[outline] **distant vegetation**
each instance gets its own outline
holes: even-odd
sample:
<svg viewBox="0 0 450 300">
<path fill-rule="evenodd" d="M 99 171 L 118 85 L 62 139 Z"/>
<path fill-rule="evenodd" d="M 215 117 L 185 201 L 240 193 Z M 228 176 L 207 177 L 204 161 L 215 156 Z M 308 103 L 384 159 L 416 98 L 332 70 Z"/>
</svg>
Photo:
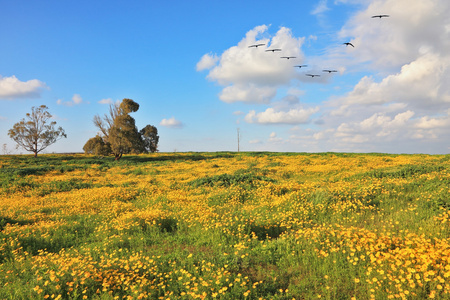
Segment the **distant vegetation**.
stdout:
<svg viewBox="0 0 450 300">
<path fill-rule="evenodd" d="M 450 299 L 450 155 L 399 155 L 332 153 L 220 153 L 161 153 L 130 155 L 117 162 L 111 157 L 100 158 L 89 155 L 41 155 L 39 161 L 29 156 L 0 156 L 0 299 L 343 299 Z"/>
<path fill-rule="evenodd" d="M 132 153 L 136 154 L 143 153 L 156 152 L 158 147 L 159 138 L 157 128 L 151 125 L 147 125 L 139 132 L 136 126 L 134 118 L 128 114 L 135 112 L 139 109 L 139 104 L 130 99 L 123 99 L 120 104 L 110 105 L 109 114 L 105 114 L 102 119 L 98 114 L 94 118 L 94 124 L 100 130 L 100 134 L 88 140 L 83 148 L 86 154 L 92 154 L 105 156 L 113 153 L 115 160 L 119 160 L 123 154 Z"/>
</svg>

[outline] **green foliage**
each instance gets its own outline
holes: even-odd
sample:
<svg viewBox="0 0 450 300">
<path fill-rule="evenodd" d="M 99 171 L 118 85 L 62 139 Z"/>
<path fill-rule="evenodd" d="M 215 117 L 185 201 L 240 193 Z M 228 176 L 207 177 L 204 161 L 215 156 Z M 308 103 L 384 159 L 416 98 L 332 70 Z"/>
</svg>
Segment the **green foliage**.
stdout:
<svg viewBox="0 0 450 300">
<path fill-rule="evenodd" d="M 140 131 L 140 135 L 142 139 L 143 147 L 146 153 L 147 152 L 157 152 L 158 150 L 158 144 L 159 140 L 158 131 L 156 127 L 151 125 L 147 125 L 142 129 Z"/>
<path fill-rule="evenodd" d="M 439 172 L 445 169 L 442 165 L 405 165 L 400 168 L 380 170 L 381 169 L 374 170 L 367 173 L 364 175 L 376 178 L 407 178 L 412 176 L 419 175 L 436 172 Z"/>
<path fill-rule="evenodd" d="M 257 183 L 262 181 L 269 182 L 275 182 L 275 180 L 268 177 L 251 174 L 236 174 L 232 175 L 228 174 L 224 174 L 211 176 L 196 179 L 190 182 L 191 186 L 198 187 L 202 185 L 211 186 L 216 186 L 229 187 L 233 185 L 242 185 L 240 184 L 246 185 L 250 187 L 254 187 Z"/>
<path fill-rule="evenodd" d="M 87 154 L 92 154 L 100 156 L 106 156 L 110 154 L 112 150 L 109 143 L 105 143 L 103 139 L 99 136 L 97 135 L 96 137 L 89 139 L 83 147 L 84 152 Z"/>
<path fill-rule="evenodd" d="M 103 118 L 97 115 L 94 118 L 94 123 L 103 135 L 89 139 L 83 148 L 85 152 L 104 156 L 106 152 L 114 154 L 115 160 L 120 160 L 123 154 L 135 153 L 133 154 L 152 152 L 156 152 L 159 140 L 156 127 L 148 125 L 139 132 L 135 123 L 135 119 L 128 114 L 135 112 L 139 109 L 139 104 L 130 99 L 123 99 L 121 103 L 110 106 L 109 115 L 105 114 Z"/>
</svg>

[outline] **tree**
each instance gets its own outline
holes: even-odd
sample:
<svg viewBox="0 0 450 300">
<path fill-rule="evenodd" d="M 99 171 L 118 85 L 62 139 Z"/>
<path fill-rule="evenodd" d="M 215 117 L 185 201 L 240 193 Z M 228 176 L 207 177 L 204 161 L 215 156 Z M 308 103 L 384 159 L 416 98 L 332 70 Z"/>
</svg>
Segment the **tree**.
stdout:
<svg viewBox="0 0 450 300">
<path fill-rule="evenodd" d="M 56 121 L 48 122 L 53 116 L 47 111 L 49 107 L 42 105 L 36 108 L 32 106 L 32 112 L 26 114 L 26 118 L 15 124 L 14 124 L 13 128 L 8 131 L 8 135 L 23 149 L 34 153 L 34 157 L 37 157 L 37 154 L 63 137 L 67 137 L 62 127 L 55 129 Z"/>
<path fill-rule="evenodd" d="M 141 136 L 144 149 L 145 152 L 156 152 L 158 151 L 157 147 L 158 147 L 159 138 L 157 129 L 156 127 L 151 125 L 147 125 L 142 129 L 139 132 Z"/>
<path fill-rule="evenodd" d="M 104 140 L 98 134 L 97 136 L 88 140 L 84 146 L 83 149 L 87 154 L 92 154 L 102 156 L 106 156 L 110 154 L 111 153 L 111 149 L 109 144 L 104 142 Z"/>
<path fill-rule="evenodd" d="M 115 157 L 115 160 L 119 160 L 123 154 L 132 153 L 145 153 L 149 151 L 153 152 L 156 151 L 159 138 L 157 135 L 157 130 L 155 126 L 148 125 L 140 131 L 137 129 L 134 118 L 129 115 L 139 110 L 139 104 L 130 99 L 123 99 L 120 104 L 110 105 L 109 114 L 105 114 L 103 118 L 98 115 L 94 116 L 93 123 L 100 131 L 100 137 L 104 143 L 110 148 L 111 152 Z M 100 141 L 92 137 L 83 148 L 86 153 L 91 153 L 98 154 L 92 150 L 96 147 L 100 147 Z M 98 145 L 94 147 L 92 145 Z"/>
</svg>

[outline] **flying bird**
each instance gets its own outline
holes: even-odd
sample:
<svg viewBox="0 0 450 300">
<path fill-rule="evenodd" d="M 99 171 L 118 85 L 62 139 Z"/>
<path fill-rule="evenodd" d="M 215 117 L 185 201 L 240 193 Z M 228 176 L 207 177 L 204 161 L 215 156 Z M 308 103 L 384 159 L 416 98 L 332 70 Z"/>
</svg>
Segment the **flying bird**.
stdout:
<svg viewBox="0 0 450 300">
<path fill-rule="evenodd" d="M 307 65 L 295 65 L 294 67 L 302 68 L 303 67 L 307 67 Z"/>
<path fill-rule="evenodd" d="M 288 60 L 292 58 L 297 58 L 293 56 L 284 56 L 279 58 L 283 58 L 288 59 Z"/>
<path fill-rule="evenodd" d="M 250 45 L 249 48 L 255 47 L 256 48 L 260 46 L 266 45 L 264 44 L 253 44 L 255 45 Z"/>
<path fill-rule="evenodd" d="M 320 77 L 320 75 L 316 74 L 306 74 L 304 75 L 309 76 L 313 78 L 316 77 Z"/>
<path fill-rule="evenodd" d="M 337 72 L 337 70 L 321 70 L 324 72 L 332 73 L 333 72 Z"/>
<path fill-rule="evenodd" d="M 348 42 L 344 43 L 343 44 L 343 45 L 355 47 L 354 46 L 352 43 Z"/>
<path fill-rule="evenodd" d="M 281 51 L 281 49 L 268 49 L 264 51 L 268 52 L 270 51 L 274 53 L 276 51 Z"/>
<path fill-rule="evenodd" d="M 370 18 L 380 18 L 380 19 L 384 17 L 389 17 L 389 15 L 375 15 Z"/>
</svg>

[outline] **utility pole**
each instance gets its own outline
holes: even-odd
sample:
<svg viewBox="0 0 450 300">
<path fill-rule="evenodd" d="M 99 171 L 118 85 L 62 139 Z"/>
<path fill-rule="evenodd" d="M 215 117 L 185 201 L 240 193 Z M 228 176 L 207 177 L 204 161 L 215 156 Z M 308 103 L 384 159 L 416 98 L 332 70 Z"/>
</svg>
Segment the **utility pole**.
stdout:
<svg viewBox="0 0 450 300">
<path fill-rule="evenodd" d="M 238 147 L 237 151 L 239 152 L 240 150 L 240 130 L 241 129 L 237 128 L 237 143 Z"/>
</svg>

